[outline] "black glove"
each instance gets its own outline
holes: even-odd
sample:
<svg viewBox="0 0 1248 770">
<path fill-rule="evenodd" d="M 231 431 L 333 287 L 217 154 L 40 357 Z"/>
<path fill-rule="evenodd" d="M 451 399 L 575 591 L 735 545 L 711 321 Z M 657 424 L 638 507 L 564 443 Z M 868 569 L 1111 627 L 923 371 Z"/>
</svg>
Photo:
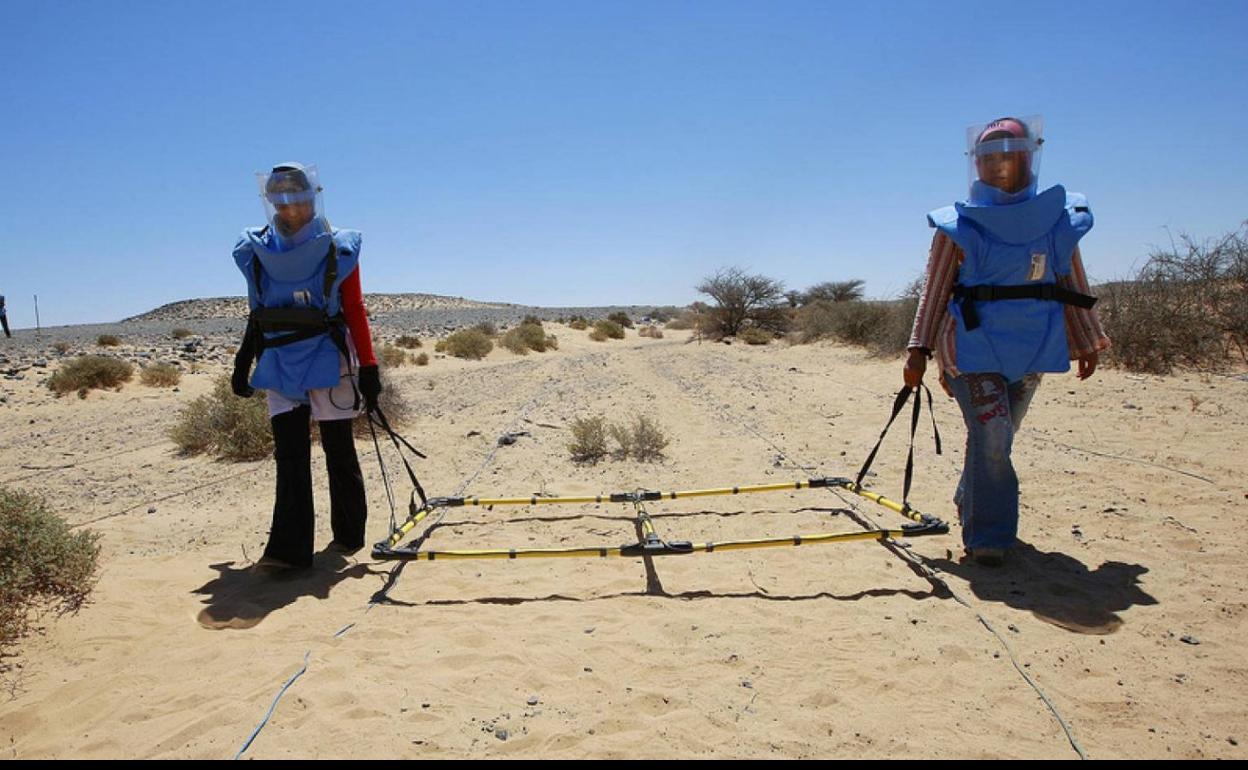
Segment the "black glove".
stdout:
<svg viewBox="0 0 1248 770">
<path fill-rule="evenodd" d="M 252 396 L 255 392 L 249 383 L 249 375 L 255 352 L 255 338 L 253 322 L 249 321 L 241 343 L 234 360 L 234 368 L 231 380 L 232 389 L 235 395 L 246 398 Z"/>
<path fill-rule="evenodd" d="M 361 366 L 358 375 L 359 390 L 364 399 L 368 411 L 376 411 L 378 404 L 378 399 L 382 391 L 382 387 L 380 379 L 378 365 Z"/>
</svg>

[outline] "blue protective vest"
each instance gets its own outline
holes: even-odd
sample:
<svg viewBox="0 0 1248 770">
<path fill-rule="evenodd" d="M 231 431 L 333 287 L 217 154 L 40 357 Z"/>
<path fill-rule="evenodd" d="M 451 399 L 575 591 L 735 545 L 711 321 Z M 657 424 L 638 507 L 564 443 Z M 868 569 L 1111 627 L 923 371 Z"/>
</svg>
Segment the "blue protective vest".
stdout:
<svg viewBox="0 0 1248 770">
<path fill-rule="evenodd" d="M 259 309 L 284 308 L 309 308 L 323 313 L 326 320 L 342 329 L 340 285 L 357 267 L 362 235 L 355 230 L 337 230 L 319 235 L 288 251 L 275 251 L 270 227 L 246 229 L 233 250 L 234 260 L 247 280 L 249 306 L 254 315 Z M 318 388 L 331 388 L 339 383 L 341 369 L 339 344 L 326 332 L 285 344 L 263 347 L 250 382 L 254 388 L 277 391 L 292 401 L 308 402 L 308 391 Z M 336 275 L 327 288 L 326 278 L 331 248 L 336 258 Z M 275 340 L 283 336 L 281 332 L 265 331 L 265 340 Z"/>
<path fill-rule="evenodd" d="M 959 271 L 959 287 L 1018 287 L 1034 284 L 1057 291 L 1057 277 L 1069 275 L 1075 245 L 1092 227 L 1093 219 L 1086 199 L 1057 185 L 1019 204 L 978 206 L 961 202 L 929 213 L 929 224 L 947 234 L 966 255 Z M 956 297 L 950 300 L 949 310 L 956 320 L 956 367 L 962 373 L 998 373 L 1011 383 L 1032 372 L 1068 372 L 1070 364 L 1062 300 L 1034 298 L 983 300 Z"/>
</svg>

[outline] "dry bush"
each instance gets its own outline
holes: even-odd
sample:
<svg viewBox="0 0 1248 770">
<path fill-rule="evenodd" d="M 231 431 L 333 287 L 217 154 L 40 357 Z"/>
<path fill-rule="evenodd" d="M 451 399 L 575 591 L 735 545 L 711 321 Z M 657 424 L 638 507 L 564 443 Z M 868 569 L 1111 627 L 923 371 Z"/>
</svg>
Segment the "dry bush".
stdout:
<svg viewBox="0 0 1248 770">
<path fill-rule="evenodd" d="M 177 423 L 170 429 L 169 436 L 184 455 L 209 452 L 220 458 L 235 461 L 258 460 L 272 453 L 273 445 L 265 391 L 257 391 L 251 398 L 239 398 L 232 393 L 229 375 L 221 375 L 214 383 L 212 392 L 194 399 L 179 414 Z"/>
<path fill-rule="evenodd" d="M 174 387 L 180 383 L 181 372 L 176 365 L 165 363 L 156 363 L 140 369 L 140 380 L 143 385 L 153 387 Z"/>
<path fill-rule="evenodd" d="M 616 449 L 612 452 L 612 456 L 618 460 L 625 460 L 634 452 L 634 441 L 632 432 L 628 426 L 611 423 L 608 428 L 608 432 L 611 437 L 616 443 Z"/>
<path fill-rule="evenodd" d="M 455 357 L 473 360 L 479 360 L 485 357 L 493 348 L 493 343 L 488 335 L 479 326 L 457 331 L 437 343 L 435 347 L 435 352 L 443 352 Z"/>
<path fill-rule="evenodd" d="M 829 339 L 866 348 L 875 355 L 891 356 L 905 351 L 917 306 L 917 299 L 908 297 L 900 300 L 876 301 L 815 302 L 802 307 L 795 314 L 794 342 L 808 343 L 824 339 Z"/>
<path fill-rule="evenodd" d="M 574 462 L 595 464 L 608 454 L 607 441 L 607 428 L 606 421 L 601 417 L 592 417 L 588 418 L 577 418 L 572 424 L 573 443 L 567 446 Z"/>
<path fill-rule="evenodd" d="M 662 339 L 664 335 L 662 330 L 657 325 L 647 325 L 639 328 L 638 333 L 639 337 L 644 337 L 658 339 Z"/>
<path fill-rule="evenodd" d="M 737 335 L 739 339 L 751 345 L 766 345 L 770 343 L 774 337 L 774 334 L 761 329 L 752 327 L 743 330 Z"/>
<path fill-rule="evenodd" d="M 59 615 L 75 612 L 83 605 L 94 587 L 99 554 L 99 534 L 88 530 L 73 531 L 65 521 L 50 510 L 44 500 L 26 493 L 0 488 L 0 658 L 8 647 L 30 631 L 40 615 L 49 612 Z"/>
<path fill-rule="evenodd" d="M 1216 241 L 1198 242 L 1186 235 L 1168 250 L 1155 250 L 1133 280 L 1099 286 L 1096 291 L 1100 298 L 1097 309 L 1113 345 L 1107 353 L 1107 362 L 1132 371 L 1165 374 L 1179 367 L 1215 370 L 1225 369 L 1234 358 L 1248 364 L 1248 224 Z"/>
<path fill-rule="evenodd" d="M 557 349 L 557 340 L 552 336 L 548 336 L 540 324 L 525 322 L 505 333 L 500 340 L 501 346 L 519 355 L 527 355 L 528 351 L 544 352 L 548 349 Z"/>
<path fill-rule="evenodd" d="M 55 341 L 52 347 L 55 352 L 62 355 L 68 353 L 72 346 L 66 341 Z"/>
<path fill-rule="evenodd" d="M 490 338 L 495 338 L 498 334 L 495 324 L 492 322 L 486 321 L 477 324 L 471 328 Z"/>
<path fill-rule="evenodd" d="M 699 318 L 699 313 L 691 309 L 687 309 L 679 313 L 665 324 L 665 328 L 671 330 L 690 330 L 694 329 L 698 326 Z"/>
<path fill-rule="evenodd" d="M 572 330 L 586 330 L 588 327 L 588 322 L 584 317 L 578 316 L 574 316 L 566 323 Z"/>
<path fill-rule="evenodd" d="M 664 450 L 671 442 L 658 423 L 644 416 L 638 416 L 634 422 L 632 428 L 633 456 L 636 460 L 644 462 L 662 459 Z"/>
<path fill-rule="evenodd" d="M 608 314 L 607 320 L 614 322 L 624 328 L 633 328 L 633 322 L 627 313 L 622 311 L 619 311 Z"/>
<path fill-rule="evenodd" d="M 424 352 L 422 352 L 416 356 L 414 360 L 417 366 L 427 366 L 430 360 L 428 354 Z"/>
<path fill-rule="evenodd" d="M 172 330 L 171 334 L 173 338 L 179 340 L 187 338 L 195 334 L 192 330 L 180 327 Z"/>
<path fill-rule="evenodd" d="M 595 322 L 593 331 L 590 335 L 591 339 L 598 341 L 609 338 L 612 339 L 625 339 L 625 332 L 623 327 L 611 320 L 600 320 Z M 599 335 L 595 337 L 595 333 Z"/>
<path fill-rule="evenodd" d="M 398 347 L 409 349 L 418 349 L 423 346 L 421 341 L 418 337 L 409 335 L 403 335 L 398 337 L 395 343 Z"/>
<path fill-rule="evenodd" d="M 380 368 L 396 368 L 405 365 L 409 362 L 409 355 L 404 349 L 387 343 L 382 345 L 377 351 L 377 355 Z"/>
<path fill-rule="evenodd" d="M 118 336 L 106 334 L 97 336 L 97 345 L 103 347 L 115 347 L 122 344 Z"/>
<path fill-rule="evenodd" d="M 133 367 L 129 362 L 105 356 L 82 356 L 67 362 L 47 380 L 47 386 L 58 396 L 77 391 L 84 398 L 87 390 L 116 388 L 133 377 Z"/>
</svg>

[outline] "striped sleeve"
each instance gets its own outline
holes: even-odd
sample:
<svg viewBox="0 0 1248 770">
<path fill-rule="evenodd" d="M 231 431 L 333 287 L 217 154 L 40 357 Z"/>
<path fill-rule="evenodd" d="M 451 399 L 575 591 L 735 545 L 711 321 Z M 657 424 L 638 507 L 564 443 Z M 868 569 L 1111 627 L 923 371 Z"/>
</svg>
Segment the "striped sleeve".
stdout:
<svg viewBox="0 0 1248 770">
<path fill-rule="evenodd" d="M 1099 317 L 1095 309 L 1085 309 L 1065 304 L 1064 309 L 1068 344 L 1071 358 L 1075 359 L 1094 352 L 1098 353 L 1109 348 L 1111 343 L 1101 324 Z M 1080 252 L 1077 246 L 1073 252 L 1071 273 L 1067 276 L 1058 276 L 1059 285 L 1083 294 L 1091 294 Z"/>
<path fill-rule="evenodd" d="M 923 288 L 907 348 L 919 348 L 931 351 L 937 348 L 940 334 L 948 317 L 947 308 L 949 298 L 959 270 L 963 255 L 960 248 L 944 233 L 938 230 L 932 240 Z"/>
</svg>

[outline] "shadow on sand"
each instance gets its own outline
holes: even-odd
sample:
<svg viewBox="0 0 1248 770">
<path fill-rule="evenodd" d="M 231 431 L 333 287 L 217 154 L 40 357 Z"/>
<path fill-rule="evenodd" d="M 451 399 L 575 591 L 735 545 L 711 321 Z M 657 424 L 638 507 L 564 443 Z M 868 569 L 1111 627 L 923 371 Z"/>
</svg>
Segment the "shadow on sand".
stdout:
<svg viewBox="0 0 1248 770">
<path fill-rule="evenodd" d="M 256 626 L 271 613 L 306 596 L 325 600 L 336 585 L 345 580 L 363 578 L 378 571 L 365 564 L 361 564 L 339 552 L 328 549 L 315 554 L 313 566 L 305 569 L 273 570 L 254 565 L 238 566 L 233 561 L 209 565 L 220 574 L 191 593 L 207 596 L 203 601 L 207 606 L 198 613 L 197 620 L 202 627 L 212 629 L 247 629 Z"/>
<path fill-rule="evenodd" d="M 1137 605 L 1155 605 L 1158 601 L 1139 586 L 1139 578 L 1149 570 L 1141 565 L 1107 561 L 1092 570 L 1075 558 L 1060 552 L 1044 552 L 1020 541 L 1011 552 L 1005 567 L 986 568 L 969 561 L 931 560 L 930 564 L 966 580 L 977 597 L 984 601 L 1000 602 L 1017 609 L 1029 611 L 1038 619 L 1076 633 L 1098 635 L 1115 633 L 1124 622 L 1118 613 Z"/>
</svg>

